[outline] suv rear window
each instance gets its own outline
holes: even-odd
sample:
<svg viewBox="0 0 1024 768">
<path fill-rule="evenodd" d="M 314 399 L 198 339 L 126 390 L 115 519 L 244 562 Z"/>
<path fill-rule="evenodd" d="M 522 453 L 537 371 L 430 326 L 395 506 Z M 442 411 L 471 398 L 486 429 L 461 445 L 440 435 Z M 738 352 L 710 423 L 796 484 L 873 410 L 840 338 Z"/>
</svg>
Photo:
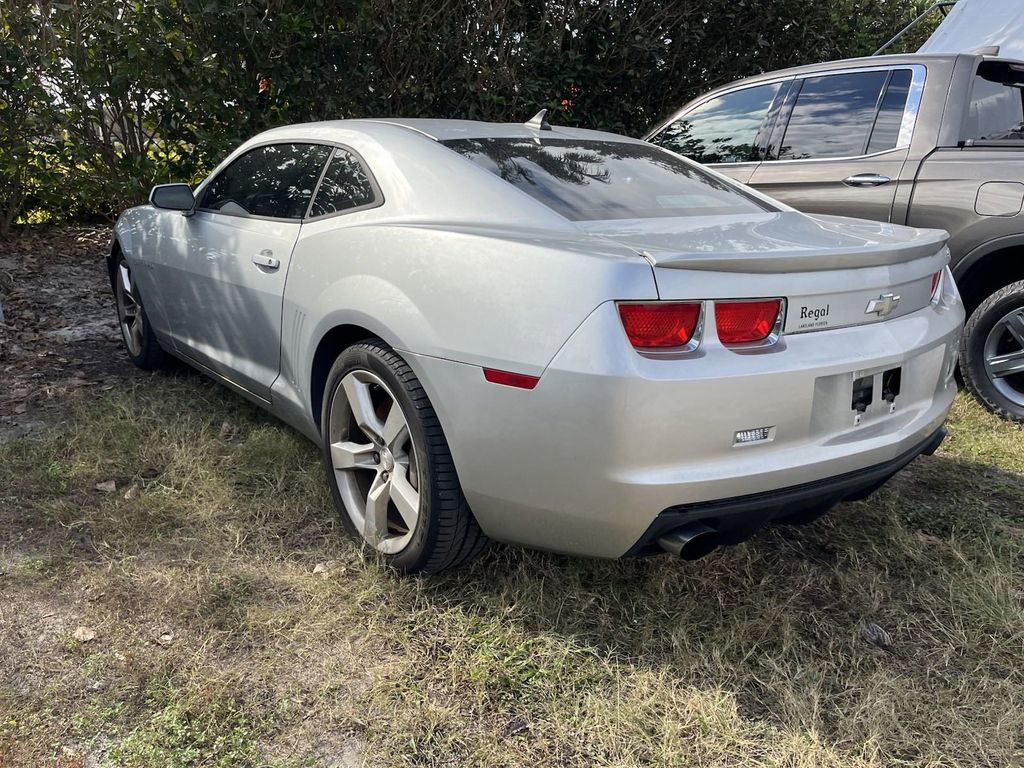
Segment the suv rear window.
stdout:
<svg viewBox="0 0 1024 768">
<path fill-rule="evenodd" d="M 446 146 L 543 203 L 570 220 L 596 220 L 737 214 L 770 210 L 767 206 L 673 154 L 652 145 L 628 142 L 563 139 L 503 138 L 444 140 Z"/>
<path fill-rule="evenodd" d="M 779 158 L 784 160 L 838 157 L 853 157 L 896 148 L 912 75 L 909 69 L 899 69 L 891 72 L 886 70 L 832 74 L 807 78 L 801 85 L 782 143 Z"/>
<path fill-rule="evenodd" d="M 1018 71 L 1008 64 L 1000 62 L 983 62 L 978 68 L 972 91 L 963 138 L 969 140 L 996 141 L 1019 141 L 1024 140 L 1024 77 L 1024 72 Z"/>
</svg>

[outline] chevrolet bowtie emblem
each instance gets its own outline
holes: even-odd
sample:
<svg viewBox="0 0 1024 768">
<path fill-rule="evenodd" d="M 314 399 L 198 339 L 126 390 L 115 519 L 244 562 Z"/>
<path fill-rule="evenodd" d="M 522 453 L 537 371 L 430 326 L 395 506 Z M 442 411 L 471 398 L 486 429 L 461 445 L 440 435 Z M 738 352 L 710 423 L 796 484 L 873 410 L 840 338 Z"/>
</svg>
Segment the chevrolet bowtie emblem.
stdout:
<svg viewBox="0 0 1024 768">
<path fill-rule="evenodd" d="M 890 314 L 896 307 L 900 300 L 900 296 L 890 293 L 881 295 L 878 299 L 873 299 L 869 301 L 864 314 L 876 314 L 880 317 L 884 317 Z"/>
</svg>

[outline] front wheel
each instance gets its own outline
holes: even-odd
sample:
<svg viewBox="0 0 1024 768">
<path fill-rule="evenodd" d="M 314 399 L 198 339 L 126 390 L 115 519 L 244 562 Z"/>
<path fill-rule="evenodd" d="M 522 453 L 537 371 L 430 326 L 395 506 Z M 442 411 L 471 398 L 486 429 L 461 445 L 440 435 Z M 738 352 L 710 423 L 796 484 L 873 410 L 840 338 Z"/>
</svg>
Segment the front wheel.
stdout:
<svg viewBox="0 0 1024 768">
<path fill-rule="evenodd" d="M 983 405 L 996 414 L 1018 422 L 1024 422 L 1024 280 L 1004 287 L 987 298 L 972 314 L 967 324 L 961 348 L 962 371 L 966 387 Z"/>
<path fill-rule="evenodd" d="M 400 356 L 380 341 L 370 340 L 347 348 L 337 359 L 328 376 L 321 418 L 323 453 L 332 495 L 347 532 L 361 540 L 366 549 L 403 573 L 434 572 L 465 563 L 482 549 L 486 541 L 463 495 L 445 437 L 432 406 L 414 373 Z"/>
<path fill-rule="evenodd" d="M 131 268 L 123 256 L 119 256 L 114 268 L 113 284 L 117 310 L 118 323 L 125 349 L 133 364 L 144 370 L 151 370 L 162 367 L 166 361 L 166 356 L 152 330 L 137 286 L 132 277 Z"/>
</svg>

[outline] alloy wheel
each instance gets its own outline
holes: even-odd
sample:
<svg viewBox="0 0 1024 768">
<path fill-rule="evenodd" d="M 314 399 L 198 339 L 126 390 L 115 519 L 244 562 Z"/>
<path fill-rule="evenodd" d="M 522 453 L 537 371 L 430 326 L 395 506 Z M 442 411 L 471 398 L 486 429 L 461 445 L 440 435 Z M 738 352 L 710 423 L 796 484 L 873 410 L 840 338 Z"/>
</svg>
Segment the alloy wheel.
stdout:
<svg viewBox="0 0 1024 768">
<path fill-rule="evenodd" d="M 331 462 L 346 511 L 367 544 L 383 554 L 396 554 L 405 548 L 415 532 L 420 515 L 419 474 L 416 453 L 406 418 L 394 395 L 380 377 L 370 371 L 359 369 L 346 374 L 339 383 L 331 403 L 328 426 Z"/>
<path fill-rule="evenodd" d="M 134 357 L 140 356 L 143 350 L 144 336 L 144 316 L 128 264 L 123 261 L 118 265 L 116 279 L 116 299 L 119 324 L 124 342 L 129 353 Z"/>
<path fill-rule="evenodd" d="M 1005 397 L 1017 405 L 1024 408 L 1024 308 L 1018 308 L 1005 315 L 993 326 L 986 339 L 984 350 L 985 369 L 995 388 Z"/>
</svg>

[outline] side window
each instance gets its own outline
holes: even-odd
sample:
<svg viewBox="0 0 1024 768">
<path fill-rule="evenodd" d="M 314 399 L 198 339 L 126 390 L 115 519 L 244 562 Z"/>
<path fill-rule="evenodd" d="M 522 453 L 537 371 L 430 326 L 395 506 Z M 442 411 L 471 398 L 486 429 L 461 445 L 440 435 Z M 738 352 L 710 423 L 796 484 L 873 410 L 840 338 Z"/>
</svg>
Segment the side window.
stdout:
<svg viewBox="0 0 1024 768">
<path fill-rule="evenodd" d="M 828 75 L 809 78 L 803 81 L 789 120 L 780 149 L 779 159 L 786 160 L 854 156 L 865 154 L 879 106 L 879 98 L 889 75 L 888 71 L 877 71 Z"/>
<path fill-rule="evenodd" d="M 376 196 L 374 187 L 365 168 L 356 156 L 344 149 L 339 148 L 334 151 L 316 195 L 310 215 L 321 216 L 375 203 Z"/>
<path fill-rule="evenodd" d="M 290 143 L 258 147 L 241 156 L 214 178 L 204 192 L 200 208 L 230 213 L 293 219 L 301 219 L 305 214 L 321 171 L 330 153 L 330 148 L 312 144 Z"/>
<path fill-rule="evenodd" d="M 1024 90 L 1020 72 L 1015 72 L 1002 62 L 984 62 L 979 66 L 972 90 L 968 111 L 964 139 L 991 141 L 1024 140 Z"/>
<path fill-rule="evenodd" d="M 756 160 L 756 139 L 760 126 L 781 86 L 778 82 L 739 90 L 711 99 L 671 124 L 650 141 L 702 163 L 730 163 Z"/>
</svg>

